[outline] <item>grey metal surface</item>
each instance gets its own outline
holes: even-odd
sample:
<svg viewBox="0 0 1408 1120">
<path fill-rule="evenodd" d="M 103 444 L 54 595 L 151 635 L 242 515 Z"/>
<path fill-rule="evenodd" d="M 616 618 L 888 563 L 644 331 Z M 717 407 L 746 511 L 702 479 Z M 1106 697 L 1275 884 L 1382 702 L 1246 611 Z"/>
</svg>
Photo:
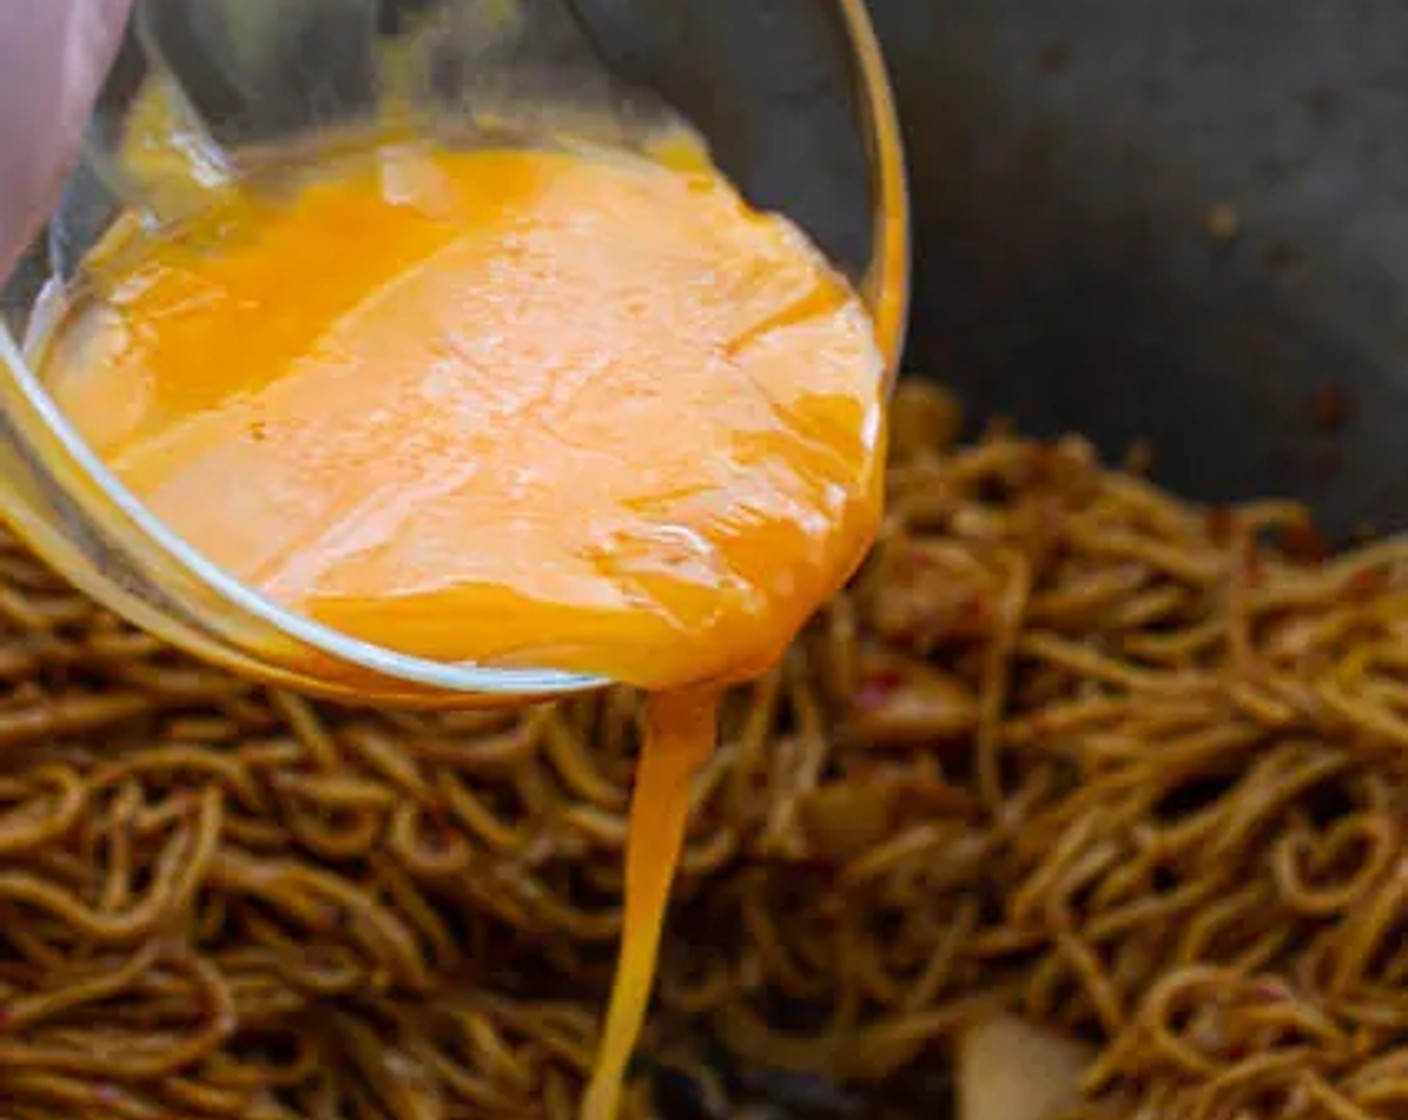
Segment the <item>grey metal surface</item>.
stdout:
<svg viewBox="0 0 1408 1120">
<path fill-rule="evenodd" d="M 1306 498 L 1336 534 L 1408 524 L 1408 46 L 1408 4 L 1382 0 L 871 0 L 899 89 L 912 163 L 920 271 L 910 363 L 955 385 L 975 410 L 1012 414 L 1031 430 L 1085 430 L 1114 454 L 1140 436 L 1152 439 L 1158 479 L 1191 496 L 1220 500 L 1277 492 Z"/>
</svg>

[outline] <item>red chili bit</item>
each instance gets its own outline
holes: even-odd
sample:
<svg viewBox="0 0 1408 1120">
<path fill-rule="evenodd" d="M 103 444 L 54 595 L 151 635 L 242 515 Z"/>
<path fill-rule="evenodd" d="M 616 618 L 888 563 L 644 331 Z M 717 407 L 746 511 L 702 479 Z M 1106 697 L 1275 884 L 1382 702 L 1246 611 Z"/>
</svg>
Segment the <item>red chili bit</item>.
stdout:
<svg viewBox="0 0 1408 1120">
<path fill-rule="evenodd" d="M 13 1016 L 9 1011 L 0 1007 L 0 1034 L 9 1032 L 14 1027 Z"/>
<path fill-rule="evenodd" d="M 1280 543 L 1283 550 L 1292 558 L 1306 563 L 1319 564 L 1324 562 L 1329 552 L 1328 543 L 1322 534 L 1306 521 L 1286 527 L 1281 536 Z"/>
<path fill-rule="evenodd" d="M 1371 568 L 1363 568 L 1354 572 L 1347 580 L 1344 587 L 1346 594 L 1361 598 L 1371 597 L 1384 589 L 1385 581 L 1382 571 Z"/>
<path fill-rule="evenodd" d="M 879 709 L 891 700 L 903 684 L 903 677 L 899 672 L 891 670 L 877 673 L 865 679 L 853 695 L 852 704 L 858 711 L 871 712 Z"/>
<path fill-rule="evenodd" d="M 1219 545 L 1226 544 L 1236 529 L 1236 514 L 1227 507 L 1215 507 L 1207 511 L 1204 521 L 1205 532 L 1212 542 Z"/>
</svg>

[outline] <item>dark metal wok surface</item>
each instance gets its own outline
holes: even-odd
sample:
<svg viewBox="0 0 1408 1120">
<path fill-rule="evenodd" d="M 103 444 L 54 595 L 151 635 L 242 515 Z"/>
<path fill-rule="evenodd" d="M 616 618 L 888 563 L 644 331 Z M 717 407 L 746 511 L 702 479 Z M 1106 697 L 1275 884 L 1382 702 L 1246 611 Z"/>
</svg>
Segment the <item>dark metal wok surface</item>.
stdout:
<svg viewBox="0 0 1408 1120">
<path fill-rule="evenodd" d="M 1279 494 L 1308 499 L 1333 535 L 1408 526 L 1408 51 L 1408 4 L 1387 0 L 870 0 L 896 81 L 911 163 L 917 276 L 908 366 L 955 386 L 975 415 L 1006 414 L 1032 433 L 1085 432 L 1116 457 L 1138 438 L 1152 442 L 1157 479 L 1184 495 L 1213 501 Z M 723 162 L 758 202 L 786 207 L 838 255 L 862 261 L 867 249 L 861 148 L 843 91 L 844 53 L 817 0 L 573 0 L 573 8 L 614 66 L 656 88 L 707 128 Z M 889 1116 L 818 1085 L 741 1085 L 742 1095 L 788 1100 L 773 1116 Z M 942 1114 L 943 1072 L 930 1071 L 898 1115 Z M 667 1086 L 679 1120 L 710 1114 L 690 1085 Z M 31 291 L 40 261 L 10 291 Z"/>
<path fill-rule="evenodd" d="M 1138 437 L 1153 441 L 1158 480 L 1189 496 L 1213 500 L 1282 493 L 1307 499 L 1334 534 L 1408 524 L 1408 146 L 1408 7 L 1391 0 L 1183 0 L 872 0 L 899 91 L 912 165 L 919 273 L 909 364 L 955 385 L 975 410 L 1006 413 L 1034 432 L 1084 431 L 1115 455 Z"/>
</svg>

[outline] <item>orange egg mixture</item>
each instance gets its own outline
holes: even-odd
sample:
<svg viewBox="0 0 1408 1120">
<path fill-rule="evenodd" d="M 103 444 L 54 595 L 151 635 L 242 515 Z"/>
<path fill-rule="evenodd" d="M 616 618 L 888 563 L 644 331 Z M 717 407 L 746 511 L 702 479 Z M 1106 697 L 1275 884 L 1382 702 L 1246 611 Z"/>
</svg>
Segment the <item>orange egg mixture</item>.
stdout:
<svg viewBox="0 0 1408 1120">
<path fill-rule="evenodd" d="M 582 1112 L 590 1120 L 614 1117 L 621 1078 L 644 1016 L 667 896 L 685 825 L 690 777 L 712 745 L 718 690 L 769 667 L 815 607 L 851 574 L 875 533 L 879 509 L 884 361 L 861 301 L 794 226 L 751 210 L 707 164 L 540 149 L 447 150 L 405 143 L 358 153 L 279 193 L 228 192 L 195 222 L 156 238 L 128 223 L 90 261 L 90 294 L 50 347 L 44 374 L 60 406 L 124 483 L 194 547 L 273 600 L 345 633 L 423 658 L 594 672 L 653 691 L 631 820 L 624 943 L 596 1078 Z"/>
</svg>

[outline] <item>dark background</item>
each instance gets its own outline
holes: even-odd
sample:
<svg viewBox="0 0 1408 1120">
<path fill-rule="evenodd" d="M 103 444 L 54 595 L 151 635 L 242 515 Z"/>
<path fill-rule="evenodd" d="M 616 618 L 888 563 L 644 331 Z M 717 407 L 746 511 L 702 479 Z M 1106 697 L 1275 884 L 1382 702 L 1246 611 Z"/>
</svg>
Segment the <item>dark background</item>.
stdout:
<svg viewBox="0 0 1408 1120">
<path fill-rule="evenodd" d="M 1408 5 L 1391 0 L 873 0 L 900 97 L 912 164 L 919 272 L 909 362 L 956 386 L 974 406 L 1011 414 L 1036 432 L 1082 429 L 1113 454 L 1141 435 L 1155 444 L 1157 476 L 1184 494 L 1216 500 L 1285 492 L 1309 499 L 1335 534 L 1408 524 Z"/>
</svg>

